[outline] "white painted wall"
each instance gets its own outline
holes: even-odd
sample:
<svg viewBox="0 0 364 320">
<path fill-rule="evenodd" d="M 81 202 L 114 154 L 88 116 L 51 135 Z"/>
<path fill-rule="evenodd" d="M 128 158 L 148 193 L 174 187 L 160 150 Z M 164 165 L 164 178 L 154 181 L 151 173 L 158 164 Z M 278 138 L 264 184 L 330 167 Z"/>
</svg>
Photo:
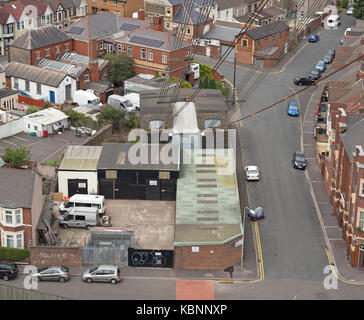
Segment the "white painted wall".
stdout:
<svg viewBox="0 0 364 320">
<path fill-rule="evenodd" d="M 11 136 L 21 132 L 24 130 L 24 118 L 19 118 L 21 119 L 11 121 L 5 124 L 0 126 L 0 139 L 3 138 Z"/>
<path fill-rule="evenodd" d="M 76 172 L 74 171 L 58 171 L 58 191 L 63 193 L 63 196 L 68 196 L 68 179 L 86 179 L 88 184 L 87 186 L 88 190 L 88 194 L 97 194 L 98 190 L 98 186 L 97 171 L 92 172 L 88 171 L 81 172 L 81 171 Z"/>
<path fill-rule="evenodd" d="M 23 130 L 28 133 L 32 132 L 36 132 L 38 137 L 39 136 L 43 136 L 43 130 L 48 130 L 48 134 L 50 134 L 54 133 L 53 123 L 45 126 L 38 123 L 29 118 L 25 117 L 27 118 L 24 118 L 24 125 Z M 65 129 L 66 128 L 68 127 L 68 119 L 63 119 L 65 120 L 55 122 L 55 123 L 58 127 L 58 123 L 60 122 L 60 125 L 63 125 Z"/>
<path fill-rule="evenodd" d="M 66 85 L 71 84 L 71 100 L 77 87 L 75 79 L 69 76 L 67 76 L 61 83 L 57 88 L 41 84 L 41 94 L 37 94 L 37 83 L 29 81 L 30 87 L 30 92 L 27 91 L 32 98 L 38 100 L 50 101 L 50 91 L 55 91 L 55 104 L 63 104 L 66 99 L 66 88 L 65 90 Z M 18 89 L 25 91 L 25 86 L 26 80 L 18 78 Z M 11 84 L 13 89 L 17 89 L 14 86 L 14 77 L 11 77 Z"/>
</svg>

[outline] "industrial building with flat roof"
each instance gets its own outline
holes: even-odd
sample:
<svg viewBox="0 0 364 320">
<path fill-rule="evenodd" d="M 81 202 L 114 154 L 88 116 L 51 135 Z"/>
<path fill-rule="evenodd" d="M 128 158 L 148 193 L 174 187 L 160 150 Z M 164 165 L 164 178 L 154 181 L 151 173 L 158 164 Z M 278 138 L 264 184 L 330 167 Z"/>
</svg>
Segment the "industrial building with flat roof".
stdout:
<svg viewBox="0 0 364 320">
<path fill-rule="evenodd" d="M 233 149 L 198 149 L 194 150 L 183 150 L 184 163 L 181 164 L 180 175 L 177 185 L 175 230 L 174 247 L 174 265 L 176 269 L 211 270 L 221 270 L 241 262 L 242 256 L 244 231 L 241 215 L 235 165 L 235 154 Z"/>
</svg>

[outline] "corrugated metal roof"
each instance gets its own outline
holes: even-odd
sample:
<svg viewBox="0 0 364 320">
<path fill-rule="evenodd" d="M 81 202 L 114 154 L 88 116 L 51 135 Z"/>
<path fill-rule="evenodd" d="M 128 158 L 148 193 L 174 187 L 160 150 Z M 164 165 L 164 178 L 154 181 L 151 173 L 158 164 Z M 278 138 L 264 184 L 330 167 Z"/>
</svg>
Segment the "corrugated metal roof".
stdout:
<svg viewBox="0 0 364 320">
<path fill-rule="evenodd" d="M 78 170 L 89 171 L 91 170 L 96 171 L 100 155 L 103 147 L 101 146 L 68 146 L 66 150 L 62 161 L 60 165 L 59 170 Z"/>
<path fill-rule="evenodd" d="M 27 80 L 38 83 L 47 85 L 51 87 L 57 88 L 66 76 L 71 76 L 66 73 L 62 71 L 48 69 L 16 62 L 11 62 L 5 66 L 5 72 L 7 77 L 14 77 Z"/>
<path fill-rule="evenodd" d="M 42 59 L 37 62 L 36 66 L 42 67 L 46 67 L 62 71 L 78 79 L 80 75 L 84 72 L 86 68 L 81 66 L 58 61 L 45 59 L 42 58 Z"/>
<path fill-rule="evenodd" d="M 61 111 L 51 107 L 28 115 L 23 118 L 25 118 L 30 120 L 39 124 L 46 125 L 52 124 L 63 120 L 68 118 L 68 116 Z"/>
<path fill-rule="evenodd" d="M 139 143 L 135 144 L 129 143 L 105 143 L 102 150 L 97 168 L 98 169 L 104 169 L 127 170 L 144 170 L 167 171 L 179 171 L 179 152 L 172 164 L 164 164 L 162 160 L 155 158 L 156 155 L 152 154 L 151 149 L 151 145 L 143 144 Z M 138 148 L 141 147 L 147 147 L 148 156 L 147 163 L 139 163 L 135 164 L 130 161 L 129 155 L 135 154 L 130 150 L 133 146 Z M 156 160 L 154 165 L 151 160 L 151 156 Z M 162 144 L 158 146 L 162 149 Z M 129 150 L 131 153 L 129 154 Z"/>
</svg>

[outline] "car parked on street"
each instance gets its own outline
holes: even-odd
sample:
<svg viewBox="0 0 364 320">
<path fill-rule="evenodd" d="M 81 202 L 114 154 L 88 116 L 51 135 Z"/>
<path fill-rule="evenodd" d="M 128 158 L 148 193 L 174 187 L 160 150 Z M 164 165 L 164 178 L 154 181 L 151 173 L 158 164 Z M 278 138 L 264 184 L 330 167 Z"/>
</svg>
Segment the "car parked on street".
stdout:
<svg viewBox="0 0 364 320">
<path fill-rule="evenodd" d="M 314 83 L 314 80 L 309 77 L 296 77 L 295 76 L 294 81 L 295 84 L 300 86 L 305 85 L 310 85 Z"/>
<path fill-rule="evenodd" d="M 296 151 L 298 152 L 294 152 L 292 161 L 293 165 L 293 168 L 298 169 L 300 169 L 305 170 L 306 168 L 307 161 L 306 161 L 304 153 L 300 152 Z"/>
<path fill-rule="evenodd" d="M 14 263 L 1 263 L 0 261 L 0 278 L 1 278 L 6 281 L 16 278 L 18 273 L 18 266 Z"/>
<path fill-rule="evenodd" d="M 328 53 L 324 56 L 323 61 L 327 64 L 331 64 L 333 60 L 333 55 L 329 53 Z"/>
<path fill-rule="evenodd" d="M 64 282 L 70 279 L 70 269 L 64 266 L 48 266 L 46 267 L 41 267 L 37 269 L 38 272 L 32 274 L 32 277 L 37 279 L 40 281 L 53 281 Z"/>
<path fill-rule="evenodd" d="M 319 35 L 315 34 L 313 35 L 311 35 L 308 40 L 308 42 L 313 43 L 315 43 L 319 41 L 320 40 Z"/>
<path fill-rule="evenodd" d="M 287 112 L 289 116 L 298 116 L 299 114 L 299 110 L 298 106 L 296 102 L 289 102 Z"/>
<path fill-rule="evenodd" d="M 84 272 L 82 276 L 82 280 L 85 282 L 89 283 L 94 282 L 109 282 L 113 284 L 115 284 L 121 280 L 120 271 L 119 267 L 117 266 L 105 265 L 101 265 L 89 269 Z"/>
<path fill-rule="evenodd" d="M 251 209 L 248 210 L 248 217 L 253 221 L 255 221 L 260 219 L 264 219 L 264 211 L 262 207 L 257 207 L 257 208 L 253 210 Z"/>
<path fill-rule="evenodd" d="M 353 12 L 354 8 L 353 7 L 349 7 L 346 12 L 347 15 L 353 15 Z"/>
<path fill-rule="evenodd" d="M 246 175 L 246 180 L 251 181 L 258 181 L 260 178 L 260 174 L 259 170 L 257 166 L 247 166 L 243 169 L 245 169 Z"/>
<path fill-rule="evenodd" d="M 315 68 L 314 68 L 309 75 L 309 77 L 313 80 L 318 80 L 321 76 L 321 71 L 319 69 Z"/>
<path fill-rule="evenodd" d="M 333 56 L 333 60 L 335 58 L 336 50 L 335 49 L 331 49 L 327 52 Z"/>
<path fill-rule="evenodd" d="M 326 70 L 326 65 L 324 61 L 323 60 L 319 60 L 316 65 L 315 68 L 319 69 L 322 73 L 323 72 Z"/>
</svg>

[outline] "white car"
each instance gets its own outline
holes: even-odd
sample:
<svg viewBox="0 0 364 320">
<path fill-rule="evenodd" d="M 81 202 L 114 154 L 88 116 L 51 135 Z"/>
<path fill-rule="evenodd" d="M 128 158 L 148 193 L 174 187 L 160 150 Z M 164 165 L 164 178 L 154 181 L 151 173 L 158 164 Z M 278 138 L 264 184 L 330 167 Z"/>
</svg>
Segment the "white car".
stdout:
<svg viewBox="0 0 364 320">
<path fill-rule="evenodd" d="M 353 15 L 353 12 L 354 8 L 353 7 L 349 7 L 346 12 L 347 15 Z"/>
<path fill-rule="evenodd" d="M 249 181 L 256 181 L 260 179 L 260 174 L 259 170 L 257 166 L 247 166 L 246 168 L 245 166 L 246 178 Z"/>
</svg>

